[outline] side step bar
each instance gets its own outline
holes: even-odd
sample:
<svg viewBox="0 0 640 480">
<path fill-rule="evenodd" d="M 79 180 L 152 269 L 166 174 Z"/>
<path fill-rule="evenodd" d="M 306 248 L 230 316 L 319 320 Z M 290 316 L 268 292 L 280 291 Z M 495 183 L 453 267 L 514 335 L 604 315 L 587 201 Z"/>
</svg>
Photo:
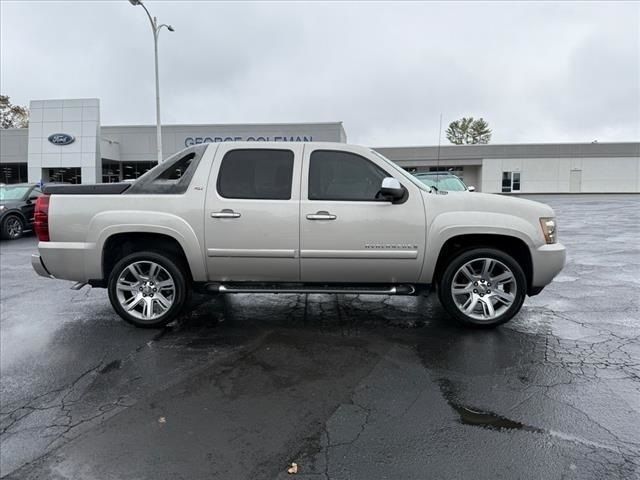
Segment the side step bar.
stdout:
<svg viewBox="0 0 640 480">
<path fill-rule="evenodd" d="M 362 294 L 385 295 L 410 295 L 414 294 L 416 290 L 413 285 L 399 285 L 368 287 L 345 287 L 326 285 L 328 286 L 302 285 L 298 287 L 270 285 L 256 285 L 258 286 L 245 285 L 208 284 L 205 290 L 218 293 L 279 293 L 296 294 L 300 293 L 323 294 Z"/>
</svg>

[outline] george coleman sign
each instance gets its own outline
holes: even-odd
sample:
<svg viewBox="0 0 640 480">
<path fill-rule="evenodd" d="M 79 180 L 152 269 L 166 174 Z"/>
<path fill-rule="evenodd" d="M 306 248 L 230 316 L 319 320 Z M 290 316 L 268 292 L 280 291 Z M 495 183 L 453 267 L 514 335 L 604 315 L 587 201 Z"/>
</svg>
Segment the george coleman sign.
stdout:
<svg viewBox="0 0 640 480">
<path fill-rule="evenodd" d="M 186 137 L 184 142 L 185 148 L 197 144 L 208 143 L 242 141 L 262 141 L 269 142 L 267 141 L 282 142 L 309 142 L 313 141 L 313 136 L 286 136 L 252 136 L 244 137 L 240 136 L 212 137 Z"/>
</svg>

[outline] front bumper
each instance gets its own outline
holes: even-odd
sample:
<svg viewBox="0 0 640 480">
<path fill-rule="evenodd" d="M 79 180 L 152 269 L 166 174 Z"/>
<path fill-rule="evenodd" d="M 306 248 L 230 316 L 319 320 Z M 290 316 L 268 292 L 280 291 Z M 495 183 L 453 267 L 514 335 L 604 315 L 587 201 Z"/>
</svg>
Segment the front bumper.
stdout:
<svg viewBox="0 0 640 480">
<path fill-rule="evenodd" d="M 543 287 L 549 284 L 553 279 L 564 267 L 566 260 L 566 248 L 559 242 L 554 244 L 546 244 L 538 248 L 532 252 L 533 272 L 532 287 Z"/>
<path fill-rule="evenodd" d="M 38 275 L 49 278 L 55 278 L 49 272 L 46 268 L 44 264 L 40 255 L 38 254 L 32 254 L 31 259 L 31 263 L 33 268 Z"/>
</svg>

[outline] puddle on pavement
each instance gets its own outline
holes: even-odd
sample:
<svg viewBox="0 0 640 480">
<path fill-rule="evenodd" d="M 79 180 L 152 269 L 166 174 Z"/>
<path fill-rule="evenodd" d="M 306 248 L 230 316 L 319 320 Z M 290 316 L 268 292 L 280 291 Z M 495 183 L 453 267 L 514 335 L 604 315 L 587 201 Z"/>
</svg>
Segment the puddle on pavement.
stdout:
<svg viewBox="0 0 640 480">
<path fill-rule="evenodd" d="M 605 443 L 554 430 L 548 430 L 528 425 L 515 421 L 492 412 L 483 411 L 463 405 L 456 401 L 451 382 L 447 379 L 441 379 L 437 382 L 447 402 L 459 415 L 460 422 L 466 425 L 470 425 L 493 430 L 518 430 L 544 434 L 562 441 L 568 442 L 615 453 L 620 453 L 620 447 L 615 445 L 609 445 Z"/>
<path fill-rule="evenodd" d="M 443 394 L 447 402 L 459 415 L 462 424 L 497 430 L 507 429 L 514 430 L 520 430 L 539 433 L 544 433 L 544 430 L 509 419 L 492 412 L 483 411 L 463 405 L 456 401 L 451 383 L 446 379 L 440 379 L 438 383 Z"/>
</svg>

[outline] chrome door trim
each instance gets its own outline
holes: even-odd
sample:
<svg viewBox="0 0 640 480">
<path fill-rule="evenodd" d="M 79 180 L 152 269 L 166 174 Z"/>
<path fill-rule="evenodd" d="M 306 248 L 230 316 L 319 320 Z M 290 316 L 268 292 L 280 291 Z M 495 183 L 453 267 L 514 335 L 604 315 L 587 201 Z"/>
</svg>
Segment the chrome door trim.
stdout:
<svg viewBox="0 0 640 480">
<path fill-rule="evenodd" d="M 314 258 L 337 259 L 418 259 L 418 250 L 381 250 L 363 249 L 361 250 L 300 250 L 300 258 Z"/>
<path fill-rule="evenodd" d="M 245 258 L 249 257 L 260 258 L 296 258 L 296 249 L 233 249 L 207 248 L 207 257 L 241 257 Z"/>
</svg>

